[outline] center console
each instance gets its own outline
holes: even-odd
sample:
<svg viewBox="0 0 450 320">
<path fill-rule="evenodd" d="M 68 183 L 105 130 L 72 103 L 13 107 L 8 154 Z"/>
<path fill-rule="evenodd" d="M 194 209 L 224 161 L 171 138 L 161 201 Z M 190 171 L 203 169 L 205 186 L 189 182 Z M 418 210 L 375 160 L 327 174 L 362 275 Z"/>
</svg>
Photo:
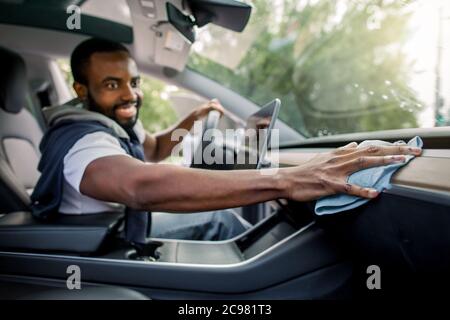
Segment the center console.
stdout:
<svg viewBox="0 0 450 320">
<path fill-rule="evenodd" d="M 272 202 L 272 211 L 269 217 L 268 217 L 244 233 L 233 239 L 222 241 L 196 241 L 165 239 L 149 239 L 147 244 L 142 247 L 133 247 L 129 245 L 125 245 L 116 250 L 113 250 L 101 256 L 102 258 L 127 260 L 146 261 L 150 263 L 161 263 L 211 265 L 230 265 L 243 262 L 262 254 L 280 242 L 298 232 L 300 229 L 308 227 L 312 220 L 305 217 L 293 219 L 285 212 Z"/>
<path fill-rule="evenodd" d="M 126 287 L 137 290 L 154 299 L 179 298 L 193 299 L 202 298 L 270 299 L 275 297 L 280 298 L 324 298 L 346 286 L 351 276 L 351 269 L 339 247 L 321 228 L 316 225 L 310 212 L 304 205 L 294 206 L 281 206 L 276 203 L 268 203 L 271 209 L 270 215 L 239 236 L 225 241 L 196 241 L 165 239 L 150 239 L 144 247 L 136 247 L 126 243 L 119 236 L 120 226 L 109 230 L 98 249 L 92 252 L 78 252 L 34 250 L 0 249 L 0 275 L 8 275 L 24 281 L 51 281 L 65 287 L 68 267 L 74 265 L 80 268 L 83 283 L 98 283 Z M 30 274 L 32 279 L 28 280 Z"/>
</svg>

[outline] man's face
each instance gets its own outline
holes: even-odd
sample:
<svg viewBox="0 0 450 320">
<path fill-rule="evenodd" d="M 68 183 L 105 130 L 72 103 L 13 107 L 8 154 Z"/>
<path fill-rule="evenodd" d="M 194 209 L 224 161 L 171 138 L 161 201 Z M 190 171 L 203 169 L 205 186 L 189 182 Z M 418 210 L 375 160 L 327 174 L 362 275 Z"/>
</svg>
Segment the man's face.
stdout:
<svg viewBox="0 0 450 320">
<path fill-rule="evenodd" d="M 89 65 L 85 68 L 85 73 L 87 80 L 87 86 L 82 90 L 75 89 L 81 98 L 85 100 L 92 111 L 99 112 L 113 119 L 125 128 L 130 128 L 136 123 L 138 116 L 138 112 L 141 105 L 143 94 L 140 88 L 140 77 L 134 60 L 125 52 L 117 51 L 119 52 L 94 53 L 90 58 Z"/>
</svg>

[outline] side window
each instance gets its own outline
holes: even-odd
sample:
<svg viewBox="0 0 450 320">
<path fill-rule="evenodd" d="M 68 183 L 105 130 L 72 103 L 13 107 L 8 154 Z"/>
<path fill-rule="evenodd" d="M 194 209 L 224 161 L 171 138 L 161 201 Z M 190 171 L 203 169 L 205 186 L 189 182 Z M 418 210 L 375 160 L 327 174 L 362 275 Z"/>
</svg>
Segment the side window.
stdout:
<svg viewBox="0 0 450 320">
<path fill-rule="evenodd" d="M 141 86 L 143 93 L 143 100 L 139 116 L 145 128 L 151 133 L 160 131 L 174 124 L 178 119 L 180 117 L 175 108 L 171 96 L 180 90 L 179 88 L 165 83 L 164 82 L 146 75 L 141 75 Z"/>
<path fill-rule="evenodd" d="M 65 59 L 58 59 L 60 60 L 56 60 L 56 62 L 63 76 L 67 86 L 69 89 L 73 97 L 75 97 L 76 96 L 74 91 L 72 87 L 73 81 L 73 77 L 72 75 L 69 61 Z"/>
</svg>

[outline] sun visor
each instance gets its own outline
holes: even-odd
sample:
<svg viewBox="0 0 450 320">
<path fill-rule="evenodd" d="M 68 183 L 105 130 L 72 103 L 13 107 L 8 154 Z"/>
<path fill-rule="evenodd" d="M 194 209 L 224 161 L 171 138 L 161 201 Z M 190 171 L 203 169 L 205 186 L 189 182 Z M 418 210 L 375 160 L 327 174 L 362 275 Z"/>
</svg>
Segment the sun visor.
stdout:
<svg viewBox="0 0 450 320">
<path fill-rule="evenodd" d="M 139 60 L 167 67 L 179 71 L 183 71 L 188 59 L 191 45 L 196 41 L 196 28 L 211 23 L 239 32 L 243 30 L 248 22 L 252 7 L 240 1 L 230 0 L 172 0 L 168 1 L 154 0 L 127 0 L 133 24 L 134 40 L 134 54 L 140 58 Z"/>
</svg>

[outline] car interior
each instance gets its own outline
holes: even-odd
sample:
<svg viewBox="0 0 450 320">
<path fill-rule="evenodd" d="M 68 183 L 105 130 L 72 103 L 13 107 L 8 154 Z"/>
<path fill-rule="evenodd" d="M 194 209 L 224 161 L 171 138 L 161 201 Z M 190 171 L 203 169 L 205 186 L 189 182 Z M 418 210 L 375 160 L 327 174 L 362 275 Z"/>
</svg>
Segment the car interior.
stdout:
<svg viewBox="0 0 450 320">
<path fill-rule="evenodd" d="M 240 212 L 253 226 L 241 235 L 226 241 L 198 241 L 163 239 L 152 239 L 144 250 L 132 246 L 119 239 L 125 214 L 107 212 L 93 215 L 63 216 L 50 220 L 37 220 L 30 212 L 30 195 L 40 175 L 37 168 L 40 156 L 39 143 L 46 129 L 42 108 L 66 103 L 74 97 L 58 65 L 58 59 L 68 59 L 76 44 L 93 36 L 120 42 L 129 48 L 142 73 L 187 90 L 207 99 L 218 98 L 228 111 L 244 121 L 261 106 L 225 86 L 186 66 L 195 36 L 194 29 L 213 24 L 237 33 L 243 31 L 255 9 L 245 2 L 230 0 L 145 0 L 102 1 L 96 0 L 33 1 L 27 0 L 17 2 L 0 0 L 0 206 L 0 299 L 236 299 L 353 299 L 378 296 L 366 289 L 367 266 L 378 265 L 384 273 L 383 286 L 404 294 L 419 295 L 424 293 L 408 281 L 415 279 L 433 290 L 444 286 L 446 277 L 450 275 L 450 127 L 396 129 L 305 138 L 282 119 L 278 119 L 274 128 L 279 130 L 279 145 L 271 145 L 270 159 L 277 158 L 273 165 L 279 167 L 295 166 L 314 154 L 329 151 L 353 141 L 360 142 L 365 140 L 406 141 L 418 135 L 424 140 L 423 154 L 398 171 L 392 178 L 392 187 L 367 204 L 341 215 L 315 216 L 313 202 L 301 203 L 281 199 L 242 208 Z M 83 290 L 67 290 L 68 267 L 73 265 L 80 267 Z M 72 4 L 81 7 L 81 29 L 68 29 L 66 8 Z"/>
</svg>

